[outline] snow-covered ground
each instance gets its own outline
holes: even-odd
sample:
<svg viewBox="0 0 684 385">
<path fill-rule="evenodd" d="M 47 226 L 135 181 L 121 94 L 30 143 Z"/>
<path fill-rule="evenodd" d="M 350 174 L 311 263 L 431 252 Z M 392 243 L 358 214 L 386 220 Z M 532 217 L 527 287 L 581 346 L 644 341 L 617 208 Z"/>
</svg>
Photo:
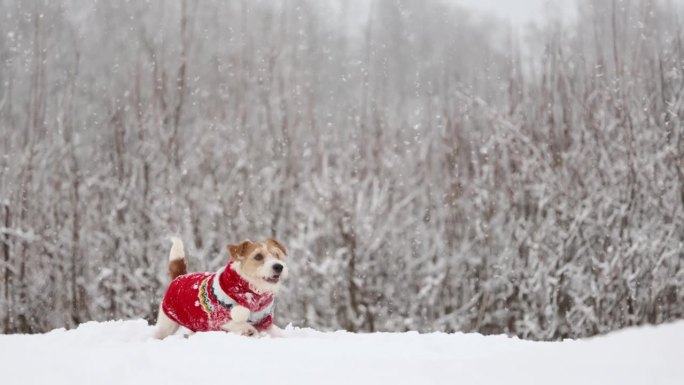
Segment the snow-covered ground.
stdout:
<svg viewBox="0 0 684 385">
<path fill-rule="evenodd" d="M 531 342 L 499 336 L 484 336 L 477 334 L 445 334 L 391 333 L 355 334 L 344 332 L 324 333 L 309 329 L 288 328 L 285 338 L 248 338 L 216 332 L 196 334 L 186 338 L 179 334 L 162 341 L 152 340 L 152 327 L 141 320 L 84 324 L 72 331 L 57 330 L 41 335 L 0 335 L 0 383 L 4 385 L 25 384 L 73 385 L 78 384 L 222 384 L 226 385 L 241 384 L 342 384 L 347 385 L 374 384 L 508 384 L 602 384 L 684 384 L 684 321 L 655 327 L 632 328 L 589 340 L 556 342 Z"/>
</svg>

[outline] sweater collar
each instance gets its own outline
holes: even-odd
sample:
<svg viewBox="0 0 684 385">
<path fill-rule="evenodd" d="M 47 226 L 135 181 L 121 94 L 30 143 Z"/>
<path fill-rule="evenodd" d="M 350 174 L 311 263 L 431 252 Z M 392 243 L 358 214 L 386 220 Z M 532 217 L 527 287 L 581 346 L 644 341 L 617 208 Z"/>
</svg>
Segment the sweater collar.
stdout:
<svg viewBox="0 0 684 385">
<path fill-rule="evenodd" d="M 251 311 L 259 311 L 270 305 L 273 300 L 273 293 L 269 292 L 260 292 L 254 289 L 245 279 L 241 277 L 235 269 L 236 267 L 234 262 L 232 262 L 217 272 L 214 282 L 214 290 L 217 297 L 225 302 L 230 299 L 239 305 L 247 308 Z"/>
</svg>

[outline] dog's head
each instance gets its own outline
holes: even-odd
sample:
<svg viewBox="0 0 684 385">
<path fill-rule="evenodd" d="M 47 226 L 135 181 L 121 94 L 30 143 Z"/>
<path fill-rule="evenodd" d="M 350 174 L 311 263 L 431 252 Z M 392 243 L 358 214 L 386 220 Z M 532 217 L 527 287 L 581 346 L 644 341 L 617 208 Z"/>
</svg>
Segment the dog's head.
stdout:
<svg viewBox="0 0 684 385">
<path fill-rule="evenodd" d="M 269 239 L 264 242 L 254 242 L 247 240 L 240 243 L 228 246 L 228 252 L 239 274 L 256 289 L 263 292 L 266 291 L 274 292 L 278 290 L 282 281 L 287 277 L 288 271 L 285 259 L 287 254 L 286 249 L 281 243 L 273 239 Z"/>
</svg>

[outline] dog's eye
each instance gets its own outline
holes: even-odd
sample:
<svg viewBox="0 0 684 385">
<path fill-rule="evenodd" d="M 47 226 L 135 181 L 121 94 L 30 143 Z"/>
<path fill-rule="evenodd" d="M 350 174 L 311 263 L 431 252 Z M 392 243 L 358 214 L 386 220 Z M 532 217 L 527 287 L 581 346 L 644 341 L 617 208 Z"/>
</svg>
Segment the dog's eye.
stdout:
<svg viewBox="0 0 684 385">
<path fill-rule="evenodd" d="M 260 261 L 264 259 L 262 258 L 264 258 L 262 254 L 256 254 L 254 257 L 254 258 L 256 261 Z"/>
</svg>

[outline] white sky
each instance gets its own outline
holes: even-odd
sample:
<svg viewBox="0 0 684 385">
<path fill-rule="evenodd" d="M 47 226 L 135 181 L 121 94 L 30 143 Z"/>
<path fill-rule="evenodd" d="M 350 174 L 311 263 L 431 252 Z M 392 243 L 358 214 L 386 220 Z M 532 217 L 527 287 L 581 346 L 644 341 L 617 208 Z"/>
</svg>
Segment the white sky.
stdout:
<svg viewBox="0 0 684 385">
<path fill-rule="evenodd" d="M 529 22 L 541 20 L 548 11 L 555 15 L 559 11 L 566 16 L 573 15 L 575 11 L 575 1 L 571 0 L 450 0 L 467 8 L 483 12 L 492 13 L 500 17 L 510 19 L 514 24 L 523 25 Z"/>
<path fill-rule="evenodd" d="M 565 21 L 574 19 L 577 12 L 577 0 L 440 0 L 446 3 L 456 4 L 472 12 L 474 17 L 492 14 L 500 18 L 510 20 L 513 27 L 517 27 L 523 30 L 532 22 L 541 22 L 551 20 L 561 20 Z M 351 14 L 356 16 L 349 20 L 348 29 L 359 33 L 363 33 L 360 28 L 367 22 L 371 1 L 367 0 L 339 0 L 330 2 L 338 11 L 341 16 L 343 2 L 350 7 Z M 594 0 L 598 2 L 607 0 Z M 684 2 L 684 0 L 673 0 Z"/>
</svg>

